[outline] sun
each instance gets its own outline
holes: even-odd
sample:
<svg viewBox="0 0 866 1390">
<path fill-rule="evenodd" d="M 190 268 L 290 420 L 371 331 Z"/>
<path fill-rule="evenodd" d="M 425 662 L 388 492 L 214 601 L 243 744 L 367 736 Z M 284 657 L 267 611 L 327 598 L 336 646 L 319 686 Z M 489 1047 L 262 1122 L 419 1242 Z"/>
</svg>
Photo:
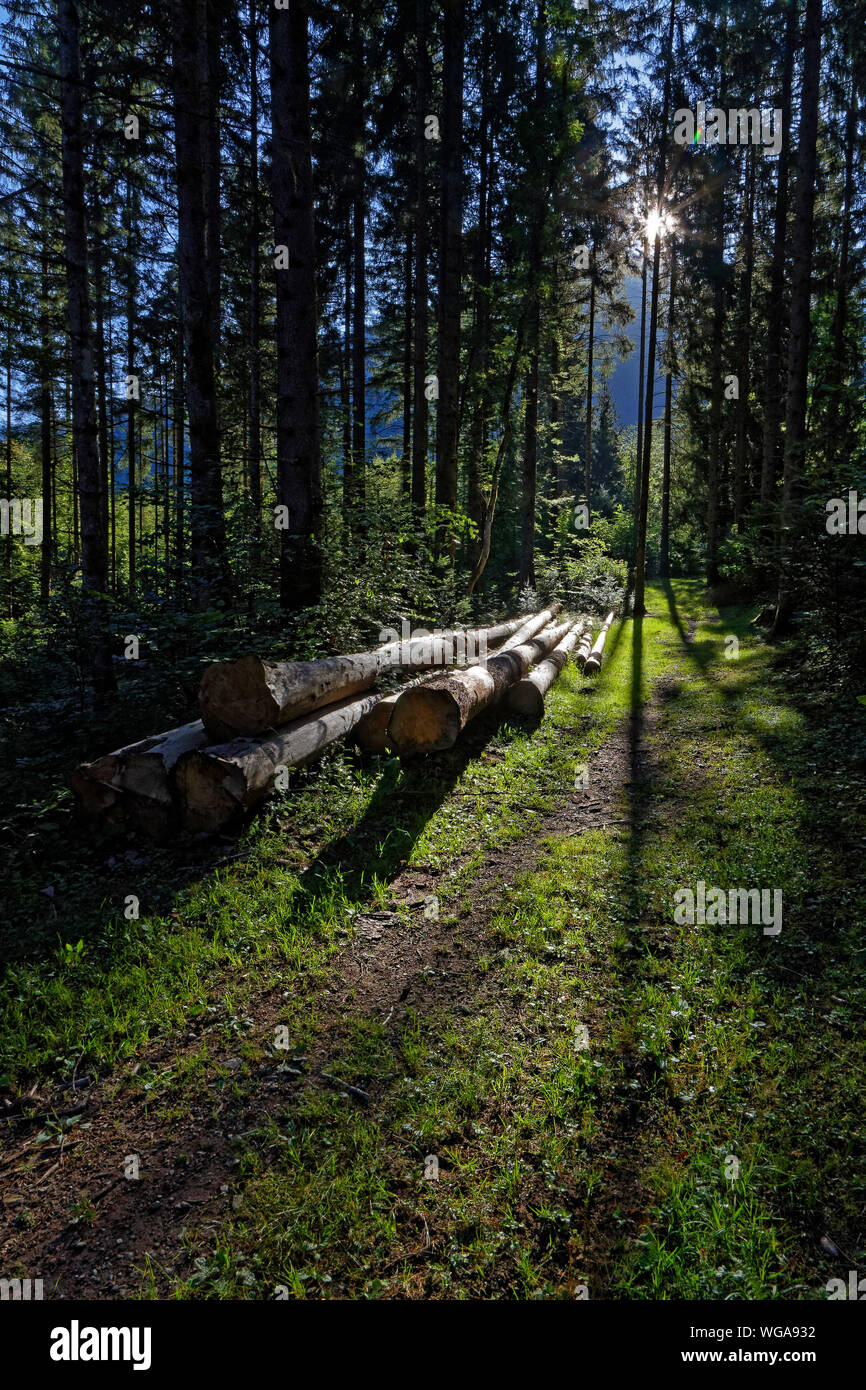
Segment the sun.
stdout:
<svg viewBox="0 0 866 1390">
<path fill-rule="evenodd" d="M 649 212 L 645 220 L 645 233 L 648 243 L 653 244 L 657 236 L 662 238 L 672 231 L 673 221 L 667 212 L 660 212 L 654 209 Z"/>
</svg>

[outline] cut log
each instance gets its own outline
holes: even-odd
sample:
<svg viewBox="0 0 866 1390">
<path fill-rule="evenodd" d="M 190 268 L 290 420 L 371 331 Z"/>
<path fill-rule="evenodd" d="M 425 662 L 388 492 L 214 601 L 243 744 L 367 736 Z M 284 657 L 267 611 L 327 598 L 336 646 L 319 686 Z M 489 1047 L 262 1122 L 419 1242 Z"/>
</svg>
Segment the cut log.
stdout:
<svg viewBox="0 0 866 1390">
<path fill-rule="evenodd" d="M 347 699 L 283 726 L 263 739 L 242 738 L 192 751 L 179 758 L 175 776 L 184 829 L 192 832 L 214 831 L 262 801 L 274 787 L 277 770 L 302 764 L 312 759 L 327 745 L 350 732 L 381 698 L 377 693 L 357 699 Z"/>
<path fill-rule="evenodd" d="M 574 658 L 575 662 L 580 668 L 584 667 L 585 663 L 589 656 L 592 645 L 592 625 L 588 624 L 581 636 Z"/>
<path fill-rule="evenodd" d="M 512 647 L 509 643 L 483 666 L 477 666 L 426 681 L 402 693 L 395 704 L 387 732 L 388 741 L 402 758 L 441 751 L 452 747 L 467 724 L 484 710 L 496 704 L 508 687 L 524 677 L 532 664 L 549 653 L 568 631 L 570 624 L 566 623 L 556 627 L 549 627 L 529 642 Z"/>
<path fill-rule="evenodd" d="M 526 625 L 522 618 L 490 628 L 433 633 L 423 637 L 392 642 L 372 651 L 300 662 L 269 662 L 251 654 L 232 662 L 214 663 L 205 670 L 198 695 L 202 719 L 212 737 L 225 742 L 239 736 L 258 736 L 322 707 L 369 689 L 381 672 L 401 667 L 412 669 L 476 661 L 489 643 L 522 631 Z"/>
<path fill-rule="evenodd" d="M 584 665 L 584 674 L 590 674 L 600 670 L 607 635 L 614 618 L 614 612 L 610 612 L 607 617 L 593 645 L 592 650 Z"/>
<path fill-rule="evenodd" d="M 352 741 L 363 750 L 382 755 L 389 751 L 389 744 L 387 734 L 389 722 L 397 701 L 403 692 L 418 685 L 428 677 L 420 676 L 406 683 L 398 689 L 382 698 L 366 716 L 361 720 L 352 733 Z M 514 623 L 508 623 L 499 628 L 487 630 L 488 645 L 496 638 L 509 637 L 525 624 L 525 620 L 521 619 Z M 506 641 L 502 650 L 507 649 L 510 643 Z"/>
<path fill-rule="evenodd" d="M 544 702 L 546 694 L 566 664 L 570 654 L 583 630 L 582 620 L 572 627 L 545 660 L 507 690 L 505 700 L 505 707 L 508 712 L 523 718 L 541 718 L 544 712 Z"/>
<path fill-rule="evenodd" d="M 179 758 L 184 754 L 204 746 L 208 740 L 202 721 L 197 720 L 180 727 L 114 751 L 93 762 L 81 765 L 73 775 L 73 787 L 80 812 L 88 818 L 103 817 L 108 825 L 132 822 L 155 838 L 162 838 L 176 828 L 177 820 L 173 784 L 173 773 Z"/>
<path fill-rule="evenodd" d="M 534 615 L 529 616 L 504 644 L 502 650 L 508 650 L 523 644 L 532 638 L 552 622 L 553 618 L 558 614 L 562 606 L 561 601 L 555 601 L 549 607 Z"/>
</svg>

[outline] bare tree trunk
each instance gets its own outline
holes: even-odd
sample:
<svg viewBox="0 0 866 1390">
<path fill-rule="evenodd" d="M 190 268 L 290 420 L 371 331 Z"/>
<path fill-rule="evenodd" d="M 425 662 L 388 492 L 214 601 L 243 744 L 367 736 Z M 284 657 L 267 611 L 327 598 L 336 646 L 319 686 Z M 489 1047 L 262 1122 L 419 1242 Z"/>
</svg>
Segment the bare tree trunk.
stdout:
<svg viewBox="0 0 866 1390">
<path fill-rule="evenodd" d="M 354 0 L 352 31 L 353 116 L 355 127 L 354 183 L 353 198 L 353 320 L 352 343 L 352 455 L 353 459 L 351 509 L 363 504 L 365 499 L 366 449 L 366 210 L 366 128 L 364 72 L 364 40 L 359 9 L 361 0 Z"/>
<path fill-rule="evenodd" d="M 401 477 L 401 492 L 404 497 L 411 495 L 411 431 L 412 399 L 412 318 L 413 266 L 413 240 L 411 226 L 407 222 L 408 229 L 404 257 L 403 351 L 402 374 L 402 439 L 400 469 Z"/>
<path fill-rule="evenodd" d="M 521 510 L 521 548 L 519 578 L 521 585 L 535 586 L 535 540 L 537 489 L 539 356 L 541 336 L 540 280 L 543 233 L 547 210 L 541 194 L 544 181 L 541 166 L 543 154 L 539 147 L 535 155 L 534 192 L 537 203 L 532 220 L 529 242 L 527 329 L 528 364 L 525 383 L 524 447 Z M 544 97 L 545 27 L 545 0 L 537 0 L 535 26 L 535 72 L 534 105 L 535 117 L 539 125 L 539 140 Z"/>
<path fill-rule="evenodd" d="M 594 263 L 595 249 L 593 244 L 591 255 L 590 278 L 590 292 L 588 338 L 587 383 L 586 404 L 585 449 L 584 471 L 585 475 L 585 498 L 588 512 L 591 506 L 592 441 L 593 429 L 592 409 L 593 393 L 594 340 L 596 305 L 596 289 Z"/>
<path fill-rule="evenodd" d="M 223 506 L 216 390 L 216 345 L 218 338 L 218 209 L 218 152 L 214 152 L 213 107 L 218 74 L 212 71 L 217 18 L 209 0 L 173 0 L 172 60 L 178 196 L 178 259 L 184 341 L 191 486 L 191 543 L 193 590 L 197 605 L 204 608 L 216 595 L 228 591 L 229 575 Z"/>
<path fill-rule="evenodd" d="M 272 172 L 275 244 L 288 247 L 289 268 L 277 270 L 277 501 L 288 508 L 288 528 L 280 532 L 280 600 L 284 610 L 300 610 L 319 601 L 321 593 L 321 550 L 322 494 L 319 421 L 315 238 L 311 149 L 308 5 L 297 0 L 289 12 L 269 10 L 271 88 L 273 132 Z"/>
<path fill-rule="evenodd" d="M 798 148 L 798 173 L 792 239 L 791 299 L 784 456 L 783 525 L 791 520 L 795 491 L 801 476 L 805 451 L 811 292 L 812 236 L 815 192 L 821 51 L 822 0 L 807 0 L 804 30 L 804 63 Z"/>
<path fill-rule="evenodd" d="M 651 446 L 658 308 L 661 228 L 654 240 L 652 284 L 642 458 L 640 469 L 640 505 L 638 521 L 633 609 L 634 616 L 642 616 L 645 612 L 645 576 Z M 657 164 L 656 191 L 656 211 L 662 215 L 667 155 L 667 141 L 670 104 L 676 0 L 671 0 L 669 16 L 661 126 Z"/>
<path fill-rule="evenodd" d="M 416 90 L 415 135 L 416 188 L 415 209 L 415 271 L 413 349 L 412 503 L 416 519 L 423 515 L 426 505 L 426 473 L 428 449 L 428 401 L 426 391 L 426 379 L 428 324 L 428 258 L 429 254 L 427 172 L 427 142 L 425 135 L 429 80 L 427 17 L 428 0 L 416 0 Z"/>
<path fill-rule="evenodd" d="M 670 254 L 670 274 L 667 336 L 665 352 L 666 362 L 662 491 L 660 547 L 660 572 L 663 577 L 668 577 L 670 572 L 670 509 L 672 430 L 672 390 L 674 359 L 674 331 L 677 271 L 676 244 L 672 238 Z"/>
<path fill-rule="evenodd" d="M 799 6 L 787 5 L 784 46 L 782 86 L 779 106 L 785 140 L 779 156 L 769 299 L 767 314 L 764 392 L 764 421 L 760 497 L 762 512 L 767 515 L 778 474 L 779 426 L 781 415 L 781 371 L 784 318 L 784 288 L 789 176 L 789 152 L 788 133 L 791 127 L 793 64 L 799 17 Z"/>
<path fill-rule="evenodd" d="M 90 676 L 97 695 L 102 695 L 115 687 L 103 599 L 107 574 L 107 539 L 101 527 L 105 512 L 102 498 L 94 381 L 92 332 L 88 283 L 79 20 L 76 0 L 58 0 L 59 67 L 61 80 L 62 178 L 63 187 L 66 271 L 72 391 L 74 447 L 78 462 L 82 534 L 82 585 L 85 595 L 91 595 L 88 608 L 91 629 Z"/>
<path fill-rule="evenodd" d="M 249 10 L 250 80 L 250 185 L 251 189 L 249 255 L 250 271 L 249 328 L 249 436 L 248 465 L 250 497 L 254 514 L 254 543 L 260 542 L 262 529 L 261 422 L 260 286 L 259 218 L 259 109 L 258 63 L 259 51 L 258 15 L 255 0 L 250 0 Z"/>
<path fill-rule="evenodd" d="M 443 99 L 441 141 L 440 224 L 438 345 L 438 385 L 436 483 L 436 504 L 453 511 L 457 504 L 460 354 L 460 313 L 462 253 L 463 163 L 462 147 L 465 26 L 465 0 L 443 0 Z M 443 532 L 439 547 L 444 548 L 447 536 Z M 448 548 L 453 561 L 454 545 L 451 539 Z"/>
<path fill-rule="evenodd" d="M 638 526 L 640 507 L 643 435 L 644 388 L 647 284 L 647 244 L 645 235 L 643 239 L 641 309 L 640 324 L 638 408 L 633 513 L 634 517 L 634 545 L 637 549 Z"/>
<path fill-rule="evenodd" d="M 738 532 L 743 530 L 748 454 L 748 417 L 751 386 L 751 335 L 752 285 L 754 265 L 754 231 L 753 227 L 756 173 L 756 148 L 752 145 L 747 156 L 746 192 L 744 216 L 744 283 L 741 316 L 741 331 L 738 337 L 738 345 L 742 354 L 742 364 L 739 375 L 739 393 L 737 411 L 737 428 L 735 452 L 734 500 L 734 519 Z"/>
</svg>

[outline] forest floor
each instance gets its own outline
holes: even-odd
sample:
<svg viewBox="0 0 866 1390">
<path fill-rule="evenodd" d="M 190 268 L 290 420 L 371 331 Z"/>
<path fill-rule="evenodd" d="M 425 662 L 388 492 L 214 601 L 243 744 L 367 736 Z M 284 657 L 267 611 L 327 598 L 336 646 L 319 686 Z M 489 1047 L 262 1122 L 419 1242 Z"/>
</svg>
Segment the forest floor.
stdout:
<svg viewBox="0 0 866 1390">
<path fill-rule="evenodd" d="M 826 1281 L 866 1262 L 862 1104 L 866 941 L 862 917 L 866 793 L 846 735 L 861 709 L 798 684 L 791 650 L 770 650 L 752 634 L 752 609 L 714 609 L 697 583 L 650 590 L 648 617 L 614 628 L 600 681 L 567 668 L 537 729 L 478 720 L 452 754 L 412 767 L 337 751 L 274 801 L 236 839 L 157 849 L 57 851 L 48 882 L 28 885 L 38 930 L 60 942 L 10 964 L 0 988 L 0 1274 L 44 1279 L 46 1297 L 826 1298 Z M 782 931 L 768 936 L 760 924 L 677 925 L 674 893 L 697 884 L 783 890 Z M 140 918 L 123 917 L 129 894 L 140 899 Z"/>
</svg>

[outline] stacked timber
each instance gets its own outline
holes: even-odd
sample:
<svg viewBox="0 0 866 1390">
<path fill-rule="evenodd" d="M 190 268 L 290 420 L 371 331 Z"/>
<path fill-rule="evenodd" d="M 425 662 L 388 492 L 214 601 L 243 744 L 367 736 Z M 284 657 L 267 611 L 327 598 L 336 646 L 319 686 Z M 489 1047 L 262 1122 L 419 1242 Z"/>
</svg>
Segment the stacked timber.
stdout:
<svg viewBox="0 0 866 1390">
<path fill-rule="evenodd" d="M 327 745 L 348 734 L 374 707 L 381 697 L 374 693 L 359 698 L 342 700 L 282 726 L 261 739 L 241 737 L 228 742 L 192 750 L 179 759 L 175 778 L 184 829 L 191 832 L 214 831 L 266 798 L 275 787 L 280 772 L 310 761 Z"/>
<path fill-rule="evenodd" d="M 460 660 L 479 648 L 506 641 L 522 650 L 559 609 L 558 603 L 542 613 L 467 632 L 438 632 L 387 643 L 374 651 L 307 662 L 267 662 L 253 656 L 209 667 L 201 684 L 202 719 L 120 749 L 79 767 L 72 778 L 78 806 L 84 816 L 101 819 L 108 826 L 131 824 L 156 838 L 164 838 L 180 827 L 192 831 L 213 831 L 267 796 L 282 771 L 310 760 L 329 744 L 357 729 L 383 699 L 369 688 L 381 672 L 403 667 L 418 669 Z M 518 669 L 527 659 L 526 654 L 509 658 Z M 541 648 L 535 643 L 531 648 L 533 661 Z"/>
<path fill-rule="evenodd" d="M 530 666 L 550 652 L 569 631 L 570 623 L 565 623 L 557 627 L 549 627 L 530 640 L 514 646 L 508 644 L 484 665 L 433 678 L 403 692 L 396 702 L 388 727 L 388 739 L 401 758 L 442 751 L 452 747 L 467 724 L 485 709 L 495 706 L 508 688 L 526 675 Z"/>
<path fill-rule="evenodd" d="M 583 632 L 584 624 L 582 620 L 572 626 L 546 659 L 507 690 L 505 700 L 505 707 L 508 712 L 524 718 L 538 719 L 543 715 L 545 696 L 567 663 L 571 652 Z"/>
<path fill-rule="evenodd" d="M 213 663 L 204 673 L 198 695 L 203 723 L 213 738 L 226 741 L 238 736 L 255 736 L 335 702 L 369 689 L 381 673 L 400 667 L 411 669 L 451 664 L 462 649 L 471 651 L 524 631 L 524 620 L 518 619 L 497 626 L 461 632 L 447 631 L 390 643 L 371 651 L 302 662 L 270 662 L 250 653 L 236 661 Z"/>
<path fill-rule="evenodd" d="M 80 765 L 73 775 L 73 788 L 81 812 L 89 819 L 101 818 L 110 826 L 130 822 L 155 839 L 164 838 L 178 827 L 178 809 L 174 791 L 174 775 L 178 760 L 184 755 L 208 743 L 208 736 L 201 719 L 177 728 L 114 751 L 92 762 Z"/>
</svg>

